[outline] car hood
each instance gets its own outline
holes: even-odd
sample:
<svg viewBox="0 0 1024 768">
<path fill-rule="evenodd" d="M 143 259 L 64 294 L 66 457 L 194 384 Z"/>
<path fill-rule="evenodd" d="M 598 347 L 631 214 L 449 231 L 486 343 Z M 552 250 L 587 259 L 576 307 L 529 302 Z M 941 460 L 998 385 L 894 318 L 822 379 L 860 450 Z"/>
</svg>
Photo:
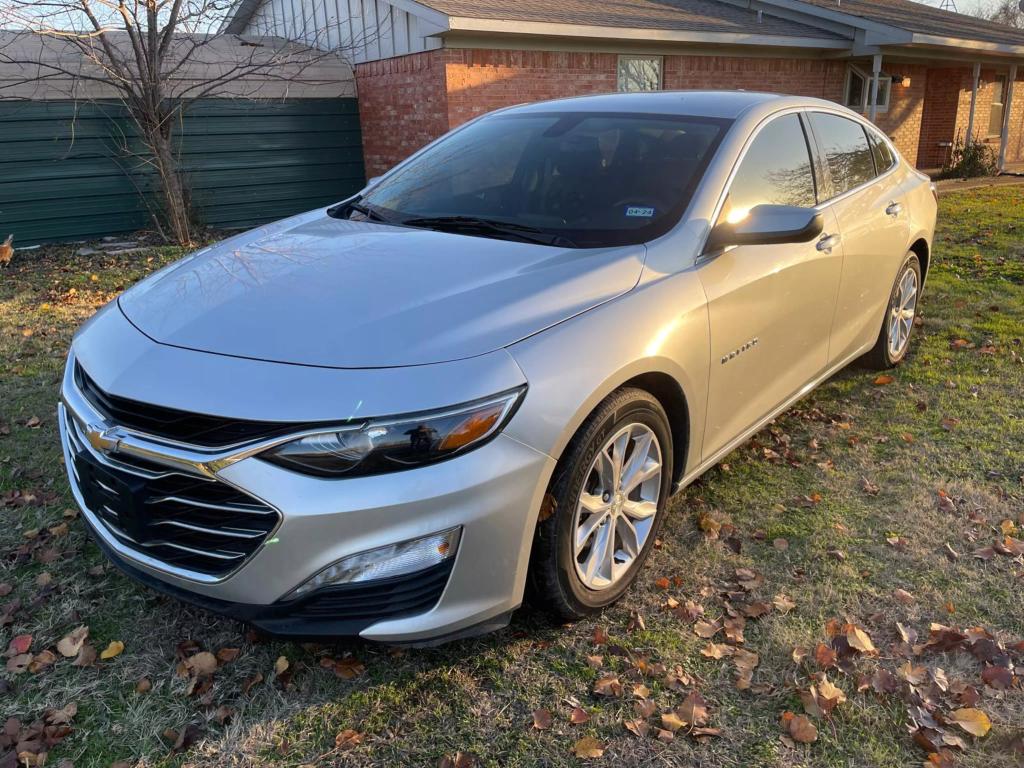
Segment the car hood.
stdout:
<svg viewBox="0 0 1024 768">
<path fill-rule="evenodd" d="M 508 345 L 629 291 L 639 280 L 644 258 L 644 246 L 603 249 L 568 249 L 330 218 L 319 210 L 246 233 L 199 252 L 137 284 L 118 299 L 122 312 L 138 329 L 157 342 L 206 352 L 285 363 L 341 368 L 370 368 L 429 364 L 477 356 Z"/>
</svg>

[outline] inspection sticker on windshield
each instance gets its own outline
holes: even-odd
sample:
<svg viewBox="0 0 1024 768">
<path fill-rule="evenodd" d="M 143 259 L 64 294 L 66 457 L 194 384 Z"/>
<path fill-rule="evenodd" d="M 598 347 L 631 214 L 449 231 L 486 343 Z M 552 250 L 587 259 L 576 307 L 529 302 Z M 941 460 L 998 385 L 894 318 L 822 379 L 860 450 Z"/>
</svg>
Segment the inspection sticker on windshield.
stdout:
<svg viewBox="0 0 1024 768">
<path fill-rule="evenodd" d="M 647 207 L 631 206 L 626 208 L 625 215 L 628 217 L 635 217 L 650 218 L 654 216 L 656 210 L 652 207 Z"/>
</svg>

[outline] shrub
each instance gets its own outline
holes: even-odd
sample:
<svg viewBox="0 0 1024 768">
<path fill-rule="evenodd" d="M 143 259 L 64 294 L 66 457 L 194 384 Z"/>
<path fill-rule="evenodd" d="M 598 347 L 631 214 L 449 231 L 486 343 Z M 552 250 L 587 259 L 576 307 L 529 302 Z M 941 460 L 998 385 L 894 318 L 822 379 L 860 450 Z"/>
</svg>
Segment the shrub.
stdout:
<svg viewBox="0 0 1024 768">
<path fill-rule="evenodd" d="M 968 178 L 999 175 L 997 154 L 991 146 L 982 142 L 972 140 L 967 142 L 958 138 L 953 147 L 949 158 L 938 178 Z"/>
</svg>

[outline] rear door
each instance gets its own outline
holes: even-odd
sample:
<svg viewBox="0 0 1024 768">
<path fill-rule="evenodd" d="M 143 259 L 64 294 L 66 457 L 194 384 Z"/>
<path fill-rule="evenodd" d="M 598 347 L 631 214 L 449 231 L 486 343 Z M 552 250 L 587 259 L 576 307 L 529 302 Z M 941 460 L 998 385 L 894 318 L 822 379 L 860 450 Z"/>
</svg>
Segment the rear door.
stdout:
<svg viewBox="0 0 1024 768">
<path fill-rule="evenodd" d="M 837 217 L 844 255 L 842 272 L 831 335 L 829 362 L 838 362 L 874 342 L 880 329 L 883 314 L 896 273 L 902 263 L 910 237 L 910 219 L 900 166 L 888 141 L 873 128 L 839 114 L 815 111 L 810 113 L 810 123 L 829 177 L 826 207 Z"/>
<path fill-rule="evenodd" d="M 835 222 L 828 211 L 822 240 L 803 243 L 736 246 L 706 257 L 696 268 L 708 298 L 711 353 L 707 415 L 703 457 L 714 454 L 817 376 L 827 365 L 829 335 L 841 270 L 842 250 L 833 237 Z M 780 204 L 813 207 L 817 204 L 815 173 L 803 122 L 798 111 L 773 116 L 759 126 L 740 159 L 716 221 L 741 219 L 751 207 L 761 204 Z"/>
</svg>

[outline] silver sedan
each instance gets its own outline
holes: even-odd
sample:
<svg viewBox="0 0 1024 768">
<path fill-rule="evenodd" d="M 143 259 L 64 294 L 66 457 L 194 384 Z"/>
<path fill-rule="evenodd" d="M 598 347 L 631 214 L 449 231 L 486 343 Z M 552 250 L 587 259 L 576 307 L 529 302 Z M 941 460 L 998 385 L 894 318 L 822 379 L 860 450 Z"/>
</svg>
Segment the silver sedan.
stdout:
<svg viewBox="0 0 1024 768">
<path fill-rule="evenodd" d="M 128 574 L 162 591 L 285 636 L 355 635 L 388 642 L 435 642 L 501 627 L 527 595 L 561 621 L 600 611 L 621 596 L 638 574 L 664 521 L 668 499 L 808 391 L 853 360 L 884 369 L 905 358 L 929 261 L 936 216 L 934 190 L 872 123 L 828 101 L 739 92 L 666 92 L 589 97 L 528 105 L 485 115 L 432 143 L 348 200 L 230 238 L 154 274 L 101 310 L 77 335 L 69 355 L 58 413 L 72 489 L 99 546 Z"/>
</svg>

